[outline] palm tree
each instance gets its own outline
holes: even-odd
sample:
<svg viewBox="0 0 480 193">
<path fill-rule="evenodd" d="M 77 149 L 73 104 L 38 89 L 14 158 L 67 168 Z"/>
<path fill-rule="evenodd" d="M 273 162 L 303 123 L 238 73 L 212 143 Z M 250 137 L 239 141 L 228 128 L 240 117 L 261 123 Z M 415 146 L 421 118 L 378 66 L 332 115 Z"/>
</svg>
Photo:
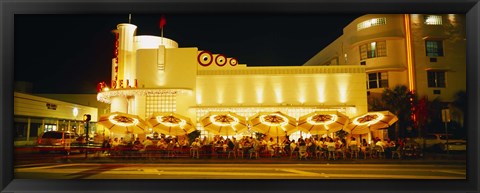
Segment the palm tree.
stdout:
<svg viewBox="0 0 480 193">
<path fill-rule="evenodd" d="M 442 132 L 442 128 L 444 128 L 444 126 L 442 123 L 442 114 L 441 112 L 443 108 L 444 110 L 445 105 L 438 97 L 431 101 L 428 101 L 427 106 L 427 114 L 428 112 L 427 121 L 427 125 L 426 127 L 428 128 L 427 132 L 431 133 Z"/>
<path fill-rule="evenodd" d="M 454 102 L 453 100 L 452 105 L 460 110 L 463 114 L 463 115 L 466 114 L 467 104 L 467 99 L 466 95 L 467 95 L 465 91 L 458 91 L 454 96 Z"/>
<path fill-rule="evenodd" d="M 413 122 L 411 118 L 412 110 L 412 105 L 416 104 L 417 99 L 416 95 L 409 91 L 405 85 L 396 85 L 393 89 L 387 88 L 383 91 L 382 96 L 382 101 L 384 106 L 386 110 L 388 110 L 397 116 L 399 120 L 395 125 L 395 137 L 396 139 L 399 135 L 403 136 L 405 135 L 404 131 L 407 127 L 412 126 Z M 402 127 L 402 130 L 398 129 Z M 398 132 L 401 131 L 401 133 Z"/>
<path fill-rule="evenodd" d="M 465 135 L 464 118 L 467 113 L 467 95 L 465 91 L 457 91 L 454 96 L 454 100 L 451 104 L 452 114 L 452 119 L 453 117 L 451 124 L 452 128 L 458 128 L 453 130 L 457 132 L 456 133 L 457 137 L 464 137 Z"/>
</svg>

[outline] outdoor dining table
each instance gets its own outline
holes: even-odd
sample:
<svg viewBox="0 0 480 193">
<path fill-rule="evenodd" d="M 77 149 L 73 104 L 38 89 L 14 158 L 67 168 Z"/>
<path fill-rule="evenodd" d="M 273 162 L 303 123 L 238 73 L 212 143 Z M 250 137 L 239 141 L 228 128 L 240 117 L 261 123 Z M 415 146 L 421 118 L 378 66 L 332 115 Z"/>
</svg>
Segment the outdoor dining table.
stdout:
<svg viewBox="0 0 480 193">
<path fill-rule="evenodd" d="M 203 145 L 201 148 L 201 153 L 199 153 L 203 156 L 208 157 L 206 158 L 211 158 L 212 155 L 213 157 L 213 152 L 212 154 L 213 148 L 211 144 L 205 144 L 207 145 Z"/>
<path fill-rule="evenodd" d="M 213 146 L 212 147 L 212 156 L 215 157 L 219 158 L 222 154 L 223 150 L 223 146 L 221 145 L 215 145 Z"/>
<path fill-rule="evenodd" d="M 284 151 L 284 146 L 282 145 L 275 145 L 274 147 L 273 145 L 274 151 L 274 157 L 281 157 L 283 155 Z"/>
<path fill-rule="evenodd" d="M 242 151 L 243 149 L 244 155 L 249 155 L 250 148 L 251 149 L 254 147 L 251 145 L 245 145 L 247 146 L 243 146 Z"/>
</svg>

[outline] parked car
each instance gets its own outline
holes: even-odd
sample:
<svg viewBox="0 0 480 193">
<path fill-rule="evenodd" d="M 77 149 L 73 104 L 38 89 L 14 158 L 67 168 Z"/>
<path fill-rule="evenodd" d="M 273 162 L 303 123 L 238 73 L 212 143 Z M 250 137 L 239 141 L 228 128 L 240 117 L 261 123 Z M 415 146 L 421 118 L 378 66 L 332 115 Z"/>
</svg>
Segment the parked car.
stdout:
<svg viewBox="0 0 480 193">
<path fill-rule="evenodd" d="M 466 145 L 467 147 L 466 141 L 450 141 L 449 139 L 448 143 L 444 143 L 446 144 L 444 145 L 442 150 L 445 151 L 447 151 L 447 144 L 448 146 L 448 150 L 451 151 L 466 151 Z"/>
<path fill-rule="evenodd" d="M 79 144 L 77 140 L 78 136 L 74 133 L 66 131 L 47 131 L 49 132 L 45 132 L 42 136 L 37 139 L 37 148 L 41 153 L 54 152 L 70 153 L 72 150 L 79 146 Z"/>
<path fill-rule="evenodd" d="M 439 152 L 446 151 L 447 138 L 447 134 L 441 134 L 435 133 L 437 134 L 429 134 L 427 135 L 423 138 L 417 138 L 414 140 L 426 149 L 424 150 Z M 449 150 L 456 151 L 465 151 L 466 149 L 466 140 L 462 139 L 456 139 L 451 137 L 453 136 L 449 135 L 448 136 L 448 144 Z"/>
</svg>

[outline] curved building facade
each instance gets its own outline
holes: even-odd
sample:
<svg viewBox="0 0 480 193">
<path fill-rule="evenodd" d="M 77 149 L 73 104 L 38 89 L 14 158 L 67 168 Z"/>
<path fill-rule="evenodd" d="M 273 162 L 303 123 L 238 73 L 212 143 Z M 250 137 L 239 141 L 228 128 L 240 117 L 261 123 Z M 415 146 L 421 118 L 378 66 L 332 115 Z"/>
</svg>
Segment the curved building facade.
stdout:
<svg viewBox="0 0 480 193">
<path fill-rule="evenodd" d="M 466 48 L 465 15 L 459 14 L 368 14 L 358 18 L 345 27 L 341 36 L 306 62 L 303 66 L 317 66 L 348 65 L 364 66 L 366 71 L 366 82 L 368 93 L 382 93 L 384 88 L 392 88 L 397 85 L 406 85 L 410 90 L 415 92 L 421 97 L 425 96 L 430 99 L 438 98 L 445 102 L 453 101 L 455 92 L 466 90 Z"/>
<path fill-rule="evenodd" d="M 259 112 L 273 112 L 280 111 L 296 118 L 314 111 L 328 111 L 337 110 L 352 118 L 367 112 L 367 92 L 365 84 L 365 66 L 307 66 L 285 67 L 249 67 L 245 64 L 240 64 L 236 58 L 219 53 L 214 53 L 194 47 L 179 47 L 176 42 L 167 38 L 154 36 L 135 36 L 136 26 L 131 24 L 119 24 L 114 32 L 117 38 L 115 49 L 115 56 L 112 60 L 112 78 L 108 87 L 104 86 L 97 96 L 97 100 L 111 104 L 111 113 L 115 111 L 138 115 L 143 118 L 147 118 L 156 112 L 175 112 L 191 118 L 193 122 L 199 123 L 199 118 L 210 112 L 227 111 L 234 112 L 247 118 Z M 202 129 L 198 124 L 197 129 Z"/>
</svg>

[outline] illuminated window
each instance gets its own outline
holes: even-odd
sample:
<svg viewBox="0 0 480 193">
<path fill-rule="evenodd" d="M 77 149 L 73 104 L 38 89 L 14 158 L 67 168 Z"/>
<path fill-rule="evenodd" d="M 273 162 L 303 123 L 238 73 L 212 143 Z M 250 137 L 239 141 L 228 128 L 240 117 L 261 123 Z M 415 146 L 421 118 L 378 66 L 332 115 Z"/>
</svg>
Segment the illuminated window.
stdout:
<svg viewBox="0 0 480 193">
<path fill-rule="evenodd" d="M 442 16 L 436 15 L 426 15 L 424 18 L 424 23 L 427 25 L 442 25 Z"/>
<path fill-rule="evenodd" d="M 374 19 L 370 19 L 357 24 L 357 31 L 358 31 L 371 27 L 375 26 L 382 25 L 386 24 L 386 18 L 372 18 Z"/>
<path fill-rule="evenodd" d="M 147 116 L 151 116 L 154 112 L 175 112 L 176 110 L 176 95 L 174 94 L 152 94 L 154 95 L 150 95 L 146 96 L 146 114 Z"/>
<path fill-rule="evenodd" d="M 425 43 L 426 51 L 426 55 L 430 57 L 444 56 L 443 55 L 443 42 L 440 40 L 426 40 Z"/>
<path fill-rule="evenodd" d="M 56 125 L 45 124 L 44 126 L 45 128 L 44 127 L 44 132 L 53 131 L 57 131 L 57 129 Z"/>
<path fill-rule="evenodd" d="M 377 72 L 373 73 L 369 73 L 367 76 L 367 89 L 382 88 L 388 88 L 388 77 L 386 72 Z"/>
<path fill-rule="evenodd" d="M 428 85 L 428 87 L 433 88 L 445 88 L 446 86 L 446 84 L 445 71 L 427 71 Z"/>
<path fill-rule="evenodd" d="M 386 41 L 380 41 L 376 42 L 372 42 L 365 44 L 359 46 L 361 60 L 363 60 L 369 58 L 383 57 L 387 55 L 386 48 Z"/>
</svg>

